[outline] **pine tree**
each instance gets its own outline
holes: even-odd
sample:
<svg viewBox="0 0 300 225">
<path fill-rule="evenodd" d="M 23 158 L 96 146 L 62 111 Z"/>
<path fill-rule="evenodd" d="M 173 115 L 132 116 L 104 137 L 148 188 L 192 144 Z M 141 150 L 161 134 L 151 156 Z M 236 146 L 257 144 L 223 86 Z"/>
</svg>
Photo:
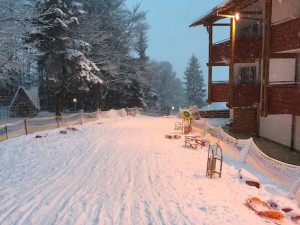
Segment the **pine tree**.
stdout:
<svg viewBox="0 0 300 225">
<path fill-rule="evenodd" d="M 184 93 L 181 81 L 177 78 L 175 73 L 172 69 L 172 65 L 168 62 L 161 62 L 159 63 L 153 62 L 153 70 L 155 74 L 154 78 L 152 82 L 152 87 L 158 98 L 157 103 L 157 108 L 162 114 L 167 115 L 171 112 L 172 107 L 177 109 L 183 106 L 183 97 Z"/>
<path fill-rule="evenodd" d="M 184 73 L 185 95 L 186 93 L 187 102 L 190 106 L 194 106 L 195 105 L 199 108 L 205 104 L 203 98 L 204 98 L 206 94 L 206 90 L 204 88 L 204 82 L 203 73 L 200 67 L 197 57 L 193 54 L 186 69 Z"/>
<path fill-rule="evenodd" d="M 80 90 L 89 90 L 90 84 L 102 83 L 102 80 L 94 74 L 100 70 L 94 63 L 85 57 L 84 51 L 91 46 L 86 42 L 75 38 L 74 28 L 79 25 L 78 17 L 82 15 L 81 4 L 71 0 L 48 0 L 46 1 L 39 1 L 37 8 L 40 14 L 36 17 L 31 19 L 31 23 L 36 26 L 36 31 L 30 34 L 28 40 L 30 42 L 35 42 L 40 53 L 38 59 L 40 82 L 40 93 L 47 96 L 45 98 L 48 104 L 55 102 L 55 106 L 56 115 L 61 115 L 64 97 L 69 92 Z M 55 101 L 53 99 L 55 95 Z"/>
</svg>

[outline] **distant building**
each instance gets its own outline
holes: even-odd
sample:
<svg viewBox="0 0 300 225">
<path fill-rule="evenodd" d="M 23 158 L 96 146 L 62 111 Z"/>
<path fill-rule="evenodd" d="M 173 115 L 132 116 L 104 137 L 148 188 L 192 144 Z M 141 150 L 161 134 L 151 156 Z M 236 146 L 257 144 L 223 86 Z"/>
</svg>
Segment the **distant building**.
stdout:
<svg viewBox="0 0 300 225">
<path fill-rule="evenodd" d="M 256 134 L 260 136 L 300 151 L 300 22 L 300 7 L 299 0 L 226 0 L 206 14 L 193 22 L 189 27 L 202 26 L 207 28 L 209 39 L 208 86 L 208 103 L 217 102 L 227 102 L 232 122 L 232 129 L 234 133 L 241 133 Z M 216 76 L 213 80 L 213 66 L 229 66 L 228 82 L 216 82 Z M 230 29 L 230 39 L 217 43 L 213 43 L 214 30 L 226 26 Z"/>
<path fill-rule="evenodd" d="M 9 111 L 10 111 L 10 116 L 13 117 L 29 117 L 34 116 L 40 111 L 40 107 L 38 93 L 38 87 L 33 87 L 28 83 L 26 83 L 25 86 L 20 86 L 17 91 L 11 103 Z"/>
</svg>

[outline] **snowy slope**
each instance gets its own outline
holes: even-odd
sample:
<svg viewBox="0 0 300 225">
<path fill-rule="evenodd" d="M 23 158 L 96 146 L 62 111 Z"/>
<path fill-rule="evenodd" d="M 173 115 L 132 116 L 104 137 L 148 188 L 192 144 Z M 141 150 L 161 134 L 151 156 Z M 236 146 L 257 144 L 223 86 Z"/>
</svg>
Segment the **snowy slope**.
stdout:
<svg viewBox="0 0 300 225">
<path fill-rule="evenodd" d="M 179 120 L 175 118 L 155 118 L 139 116 L 141 117 L 116 117 L 76 126 L 78 131 L 67 130 L 68 134 L 59 134 L 62 128 L 39 133 L 47 136 L 39 139 L 35 138 L 34 134 L 13 139 L 0 143 L 0 225 L 23 224 L 43 225 L 54 224 L 86 225 L 93 224 L 201 224 L 205 225 L 224 224 L 232 225 L 269 224 L 267 220 L 258 216 L 245 205 L 245 199 L 254 195 L 264 200 L 272 198 L 280 199 L 286 204 L 298 210 L 296 203 L 284 198 L 287 194 L 285 190 L 277 186 L 263 175 L 225 155 L 223 167 L 223 173 L 221 178 L 215 177 L 211 179 L 206 177 L 207 148 L 192 150 L 184 146 L 183 138 L 176 140 L 165 139 L 165 134 L 180 134 L 174 129 L 174 122 Z M 259 178 L 262 184 L 262 189 L 248 186 L 238 178 L 238 170 L 243 167 Z M 284 224 L 293 224 L 287 217 Z"/>
</svg>

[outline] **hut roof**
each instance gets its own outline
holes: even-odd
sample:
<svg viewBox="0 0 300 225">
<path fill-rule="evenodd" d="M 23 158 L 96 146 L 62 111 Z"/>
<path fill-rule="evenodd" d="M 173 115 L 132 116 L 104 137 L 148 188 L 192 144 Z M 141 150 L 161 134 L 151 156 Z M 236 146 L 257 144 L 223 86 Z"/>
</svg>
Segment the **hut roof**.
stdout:
<svg viewBox="0 0 300 225">
<path fill-rule="evenodd" d="M 10 107 L 11 109 L 11 107 L 14 103 L 17 98 L 18 95 L 20 90 L 23 90 L 26 95 L 30 100 L 32 103 L 36 108 L 36 109 L 40 110 L 39 98 L 38 93 L 38 87 L 32 87 L 29 89 L 24 88 L 26 87 L 20 86 L 19 87 L 12 100 Z"/>
</svg>

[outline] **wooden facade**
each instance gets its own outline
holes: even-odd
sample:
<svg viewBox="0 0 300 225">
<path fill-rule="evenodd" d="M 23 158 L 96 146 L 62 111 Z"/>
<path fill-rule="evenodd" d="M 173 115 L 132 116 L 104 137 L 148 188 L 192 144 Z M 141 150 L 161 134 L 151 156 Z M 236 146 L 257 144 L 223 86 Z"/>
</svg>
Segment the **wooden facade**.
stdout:
<svg viewBox="0 0 300 225">
<path fill-rule="evenodd" d="M 37 93 L 38 89 L 36 88 L 30 91 L 26 90 L 27 89 L 23 87 L 19 87 L 11 103 L 10 108 L 10 116 L 13 117 L 28 117 L 35 116 L 39 111 L 39 107 Z"/>
<path fill-rule="evenodd" d="M 207 27 L 209 32 L 209 58 L 208 67 L 209 71 L 208 80 L 208 98 L 207 102 L 227 102 L 229 108 L 240 106 L 241 107 L 247 106 L 260 105 L 261 116 L 265 116 L 275 114 L 282 114 L 286 113 L 294 115 L 299 115 L 298 110 L 300 85 L 290 85 L 282 84 L 278 86 L 269 85 L 270 69 L 270 60 L 274 58 L 292 58 L 297 56 L 294 53 L 300 52 L 300 37 L 299 33 L 300 27 L 300 16 L 295 18 L 290 18 L 283 22 L 272 24 L 272 0 L 266 0 L 260 3 L 261 5 L 253 11 L 248 11 L 244 9 L 252 4 L 258 5 L 259 0 L 241 0 L 239 1 L 231 0 L 224 4 L 220 7 L 216 7 L 204 17 L 189 26 L 195 26 L 202 25 Z M 220 11 L 223 15 L 227 13 L 233 15 L 235 10 L 250 14 L 242 19 L 257 21 L 260 32 L 255 36 L 244 36 L 241 30 L 235 32 L 237 20 L 231 18 L 230 34 L 230 39 L 214 44 L 212 43 L 213 27 L 219 26 L 217 22 L 222 18 L 217 16 Z M 233 66 L 238 63 L 254 63 L 261 61 L 260 67 L 257 71 L 261 73 L 259 82 L 245 84 L 237 82 L 233 77 L 236 73 Z M 223 66 L 225 65 L 229 66 L 229 79 L 228 83 L 212 82 L 212 66 Z M 241 25 L 238 29 L 243 29 Z M 280 103 L 284 100 L 285 104 Z M 287 103 L 291 103 L 289 107 Z M 283 95 L 282 91 L 286 92 Z"/>
<path fill-rule="evenodd" d="M 272 25 L 271 30 L 271 38 L 270 42 L 271 44 L 270 53 L 273 54 L 270 58 L 276 57 L 275 53 L 288 52 L 300 48 L 300 37 L 299 33 L 300 27 L 300 17 L 276 25 Z M 235 63 L 250 63 L 255 61 L 255 59 L 261 58 L 262 50 L 263 38 L 236 38 L 235 55 Z M 230 40 L 226 40 L 212 45 L 212 60 L 214 64 L 221 63 L 228 63 L 230 56 Z M 280 55 L 283 57 L 285 55 Z"/>
<path fill-rule="evenodd" d="M 208 89 L 208 103 L 217 102 L 227 102 L 227 106 L 232 110 L 236 127 L 235 131 L 239 133 L 248 131 L 237 125 L 243 124 L 243 120 L 249 117 L 252 122 L 247 122 L 240 126 L 246 127 L 250 124 L 258 124 L 257 119 L 258 114 L 262 117 L 267 117 L 271 115 L 289 114 L 294 122 L 296 117 L 300 116 L 300 37 L 299 33 L 300 29 L 300 12 L 292 9 L 299 6 L 298 0 L 289 0 L 284 6 L 273 0 L 229 0 L 215 7 L 207 14 L 190 25 L 190 27 L 200 26 L 201 25 L 207 28 L 209 35 Z M 219 20 L 225 17 L 230 18 L 230 39 L 214 44 L 212 40 L 214 28 L 226 24 L 221 24 Z M 212 66 L 229 66 L 228 82 L 223 82 L 213 81 Z M 245 79 L 245 67 L 249 67 L 250 72 L 246 75 L 253 78 Z M 296 128 L 292 124 L 292 141 L 296 133 Z M 238 11 L 241 15 L 241 20 L 237 21 L 235 15 Z M 247 130 L 255 133 L 257 128 Z M 252 72 L 252 67 L 256 69 Z"/>
</svg>

